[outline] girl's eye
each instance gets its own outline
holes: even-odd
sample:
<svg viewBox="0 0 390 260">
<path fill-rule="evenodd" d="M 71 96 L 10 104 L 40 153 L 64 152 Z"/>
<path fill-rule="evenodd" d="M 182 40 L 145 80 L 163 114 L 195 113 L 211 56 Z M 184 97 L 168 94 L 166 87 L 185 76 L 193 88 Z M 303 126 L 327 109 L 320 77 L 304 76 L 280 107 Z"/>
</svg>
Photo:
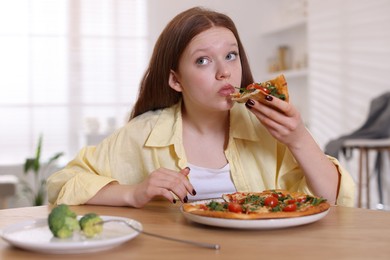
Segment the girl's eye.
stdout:
<svg viewBox="0 0 390 260">
<path fill-rule="evenodd" d="M 238 54 L 237 52 L 233 51 L 234 52 L 230 52 L 226 57 L 227 60 L 235 60 L 237 58 Z"/>
<path fill-rule="evenodd" d="M 200 58 L 196 60 L 196 64 L 200 65 L 204 65 L 209 63 L 209 60 L 207 58 L 201 57 L 203 58 Z"/>
</svg>

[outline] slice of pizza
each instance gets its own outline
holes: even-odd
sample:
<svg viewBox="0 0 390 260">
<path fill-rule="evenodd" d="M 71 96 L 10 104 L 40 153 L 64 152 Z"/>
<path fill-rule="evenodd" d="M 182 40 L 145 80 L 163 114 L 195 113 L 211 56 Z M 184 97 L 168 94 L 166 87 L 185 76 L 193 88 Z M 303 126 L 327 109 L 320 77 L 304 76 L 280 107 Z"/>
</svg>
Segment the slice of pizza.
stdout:
<svg viewBox="0 0 390 260">
<path fill-rule="evenodd" d="M 248 99 L 252 99 L 260 101 L 265 100 L 266 95 L 271 95 L 286 101 L 289 102 L 289 97 L 287 83 L 283 73 L 275 78 L 261 83 L 253 83 L 249 85 L 245 88 L 240 90 L 240 92 L 235 93 L 231 94 L 232 100 L 241 103 L 245 103 Z"/>
</svg>

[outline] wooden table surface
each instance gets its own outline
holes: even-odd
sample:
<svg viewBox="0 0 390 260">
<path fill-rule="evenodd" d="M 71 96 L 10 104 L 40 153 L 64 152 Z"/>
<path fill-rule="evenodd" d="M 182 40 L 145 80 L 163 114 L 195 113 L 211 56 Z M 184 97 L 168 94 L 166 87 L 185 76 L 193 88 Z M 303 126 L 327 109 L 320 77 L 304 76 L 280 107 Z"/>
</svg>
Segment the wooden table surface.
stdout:
<svg viewBox="0 0 390 260">
<path fill-rule="evenodd" d="M 112 249 L 94 253 L 62 255 L 45 254 L 22 250 L 11 246 L 5 241 L 0 238 L 0 259 L 103 259 L 107 260 L 128 259 L 198 259 L 202 260 L 217 259 L 349 259 L 390 259 L 390 212 L 333 206 L 328 215 L 316 222 L 301 226 L 280 229 L 266 230 L 243 230 L 214 227 L 198 224 L 186 220 L 180 211 L 179 206 L 160 201 L 154 201 L 142 209 L 122 207 L 90 206 L 74 206 L 70 208 L 79 215 L 94 212 L 103 215 L 118 216 L 132 218 L 142 223 L 144 230 L 150 232 L 184 239 L 221 244 L 221 250 L 207 249 L 160 239 L 141 234 L 129 241 Z M 47 217 L 50 210 L 50 206 L 40 206 L 0 210 L 0 229 L 17 222 Z"/>
</svg>

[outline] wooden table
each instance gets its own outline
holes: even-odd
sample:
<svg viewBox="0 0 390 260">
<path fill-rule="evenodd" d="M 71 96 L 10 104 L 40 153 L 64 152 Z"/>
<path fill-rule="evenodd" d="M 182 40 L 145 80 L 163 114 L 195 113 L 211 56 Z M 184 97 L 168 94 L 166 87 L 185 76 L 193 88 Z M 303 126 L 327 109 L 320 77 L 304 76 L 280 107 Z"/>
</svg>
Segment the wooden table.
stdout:
<svg viewBox="0 0 390 260">
<path fill-rule="evenodd" d="M 295 227 L 271 230 L 241 230 L 211 227 L 187 221 L 179 211 L 179 206 L 160 201 L 150 202 L 144 209 L 138 209 L 122 207 L 88 206 L 75 206 L 71 207 L 79 216 L 93 211 L 101 215 L 121 216 L 135 219 L 141 222 L 145 231 L 186 239 L 221 244 L 221 250 L 207 249 L 160 239 L 144 235 L 140 235 L 124 244 L 109 250 L 96 253 L 73 255 L 54 255 L 31 252 L 12 247 L 0 238 L 0 259 L 27 259 L 31 260 L 38 259 L 116 259 L 169 259 L 176 260 L 199 259 L 203 260 L 218 259 L 334 259 L 390 259 L 390 212 L 333 206 L 326 217 L 314 223 Z M 47 217 L 51 207 L 45 206 L 0 210 L 0 229 L 8 225 L 22 221 Z"/>
</svg>

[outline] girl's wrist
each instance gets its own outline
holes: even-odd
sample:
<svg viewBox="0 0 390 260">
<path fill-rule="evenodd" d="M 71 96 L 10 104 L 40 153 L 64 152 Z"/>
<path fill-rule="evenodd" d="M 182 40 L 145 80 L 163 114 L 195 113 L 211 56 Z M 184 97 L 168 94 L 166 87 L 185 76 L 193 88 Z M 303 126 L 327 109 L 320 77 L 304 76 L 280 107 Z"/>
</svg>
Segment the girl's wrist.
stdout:
<svg viewBox="0 0 390 260">
<path fill-rule="evenodd" d="M 296 136 L 291 143 L 285 145 L 289 148 L 289 150 L 292 152 L 296 151 L 297 152 L 303 149 L 307 148 L 308 144 L 309 144 L 314 141 L 307 129 L 305 129 L 301 131 L 300 134 L 296 135 Z"/>
</svg>

